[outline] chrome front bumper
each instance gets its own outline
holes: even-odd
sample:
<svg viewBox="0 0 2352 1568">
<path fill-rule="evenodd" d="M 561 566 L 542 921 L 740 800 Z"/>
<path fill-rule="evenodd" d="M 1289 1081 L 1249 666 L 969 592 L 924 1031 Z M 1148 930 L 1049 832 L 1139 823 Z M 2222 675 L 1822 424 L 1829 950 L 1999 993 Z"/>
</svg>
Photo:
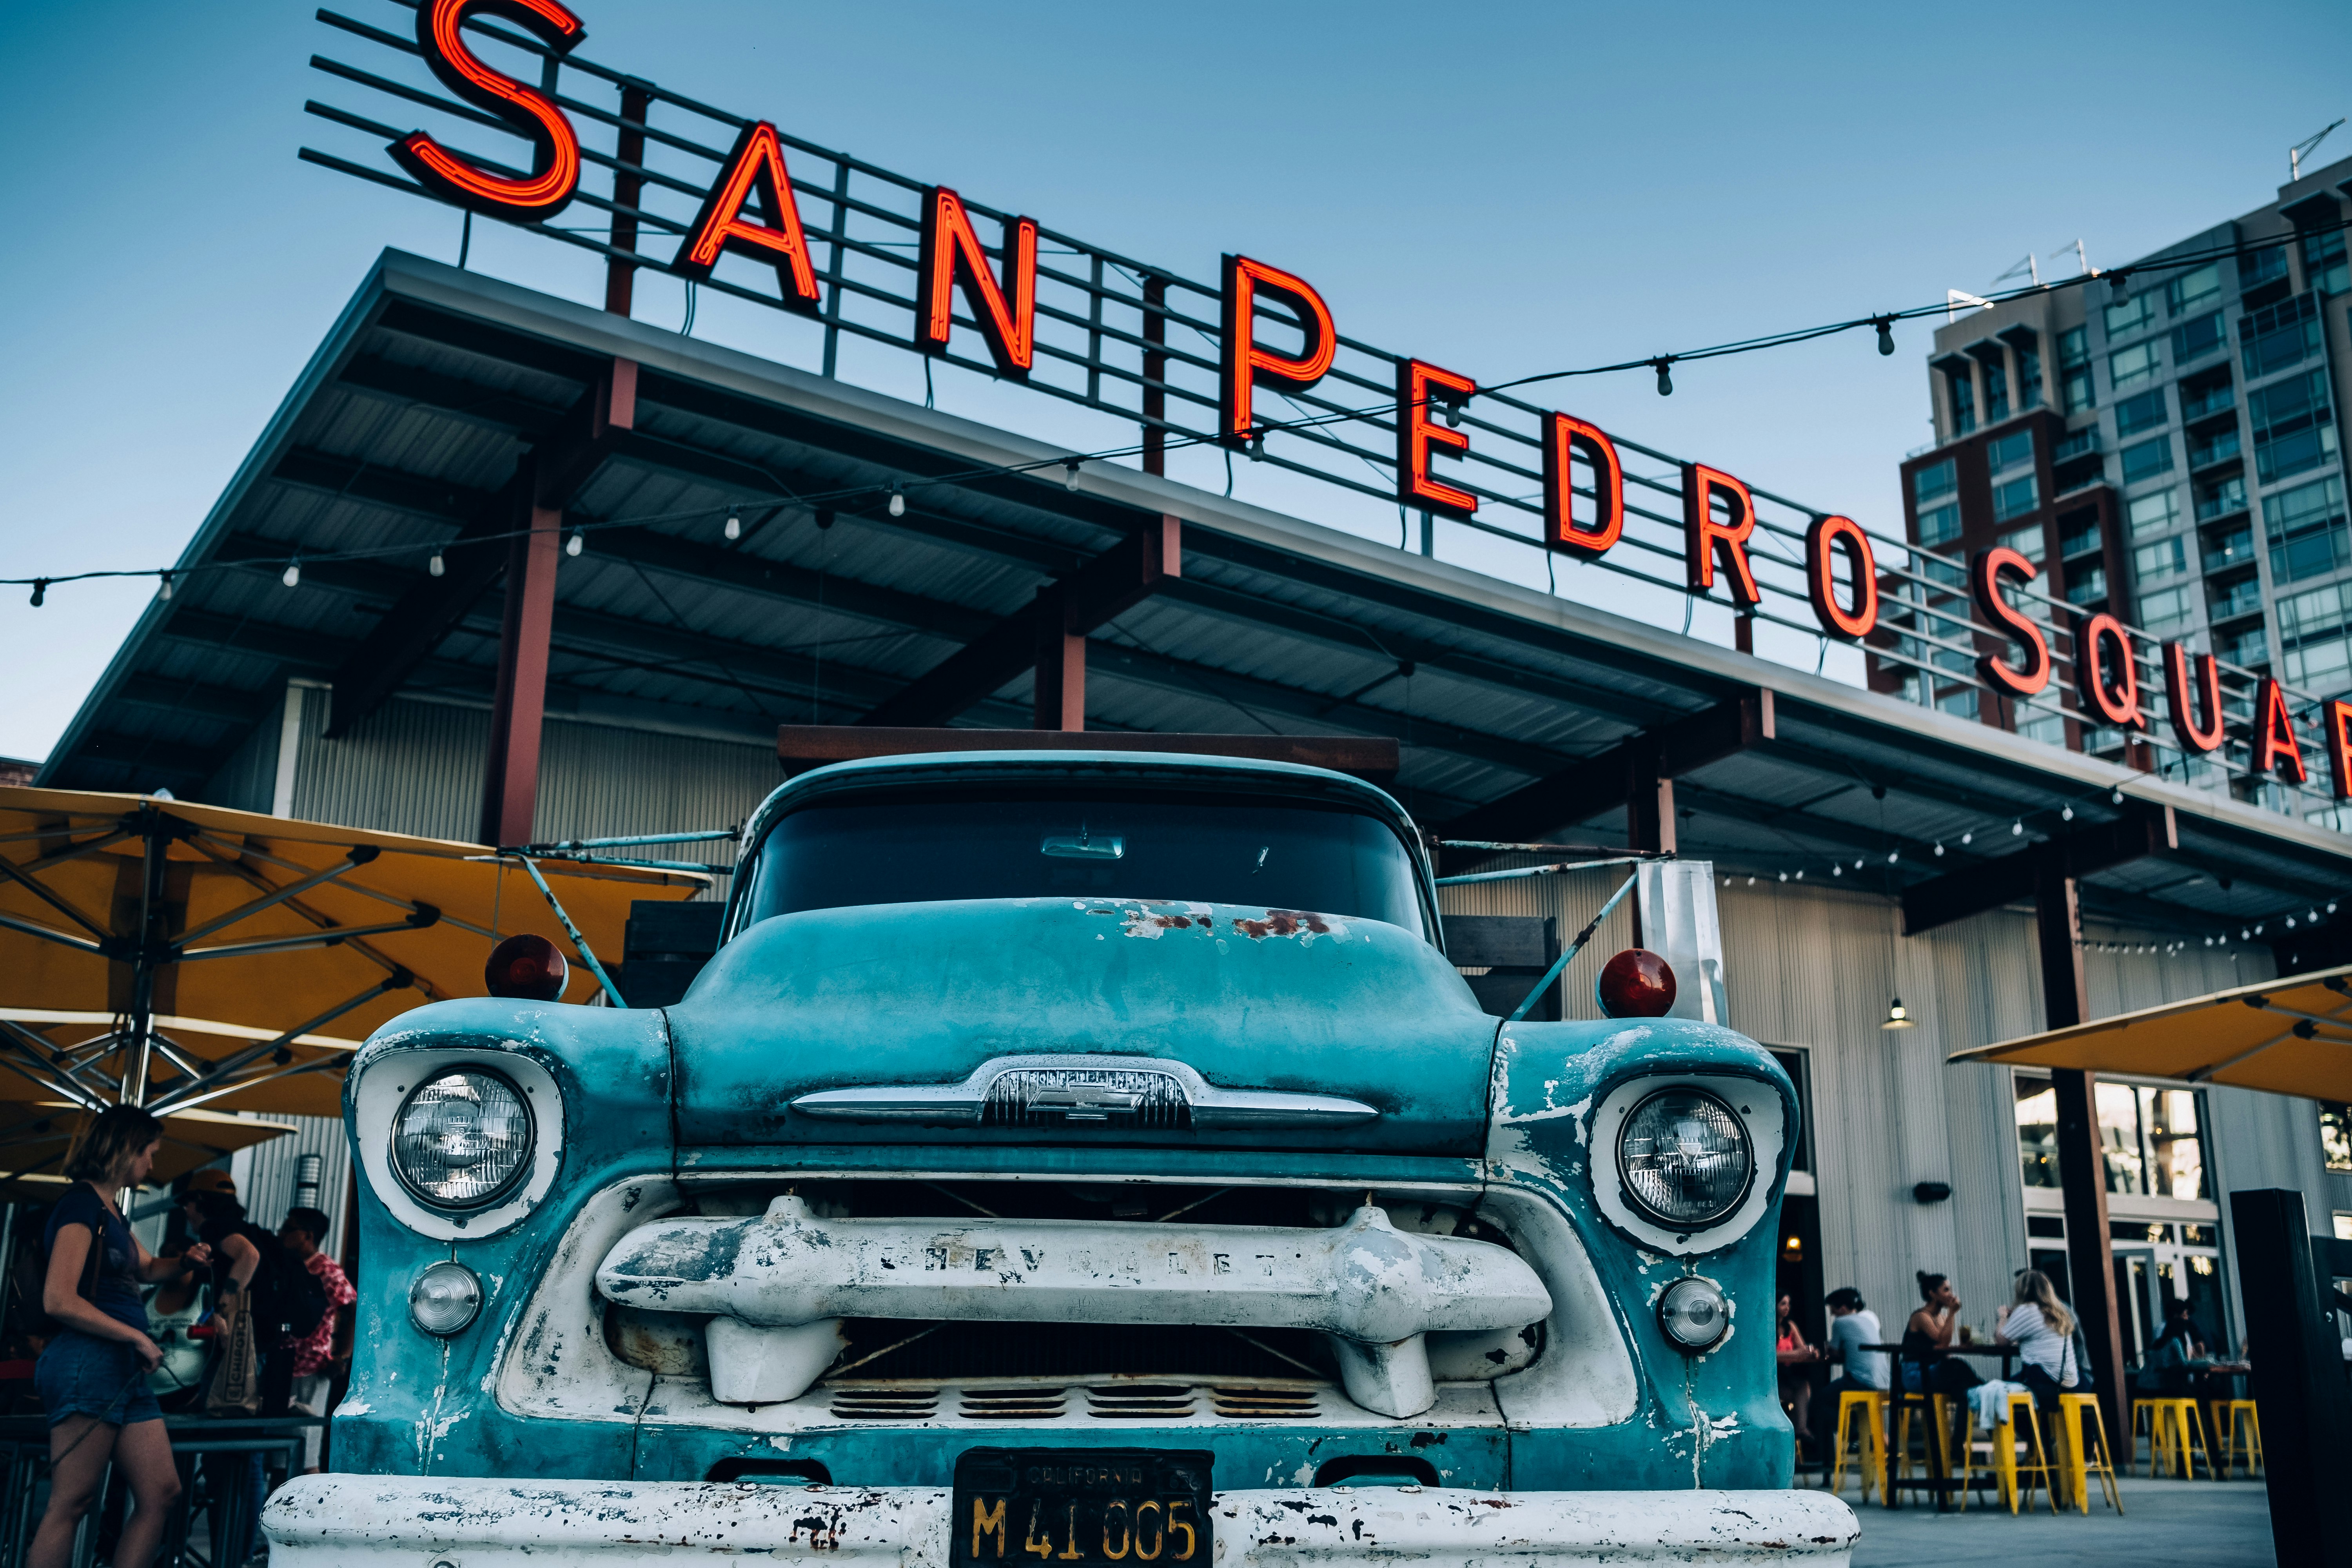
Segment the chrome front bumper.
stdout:
<svg viewBox="0 0 2352 1568">
<path fill-rule="evenodd" d="M 859 1561 L 904 1568 L 948 1568 L 950 1494 L 936 1488 L 807 1488 L 751 1483 L 541 1482 L 320 1475 L 296 1478 L 270 1500 L 262 1517 L 273 1568 L 318 1568 L 339 1563 L 461 1564 L 465 1568 L 550 1563 L 674 1564 L 687 1552 L 755 1554 L 773 1563 Z M 1844 1568 L 1860 1530 L 1843 1500 L 1811 1490 L 1489 1493 L 1435 1488 L 1361 1487 L 1223 1491 L 1214 1495 L 1214 1568 L 1297 1568 L 1410 1561 L 1418 1568 L 1581 1568 L 1588 1564 L 1794 1563 Z"/>
</svg>

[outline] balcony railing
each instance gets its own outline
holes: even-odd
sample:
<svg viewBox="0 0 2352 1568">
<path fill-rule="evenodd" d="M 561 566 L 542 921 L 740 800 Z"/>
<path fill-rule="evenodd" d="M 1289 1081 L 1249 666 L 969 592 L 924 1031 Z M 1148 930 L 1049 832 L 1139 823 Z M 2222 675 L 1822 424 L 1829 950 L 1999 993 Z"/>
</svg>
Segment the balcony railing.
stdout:
<svg viewBox="0 0 2352 1568">
<path fill-rule="evenodd" d="M 2098 427 L 2095 426 L 2071 433 L 2054 446 L 2052 455 L 2053 463 L 2062 463 L 2073 458 L 2100 450 L 2100 433 Z"/>
<path fill-rule="evenodd" d="M 2193 471 L 2239 458 L 2242 450 L 2239 432 L 2233 427 L 2209 442 L 2192 445 L 2189 453 L 2189 468 Z"/>
<path fill-rule="evenodd" d="M 2256 553 L 2252 548 L 2251 529 L 2235 531 L 2208 545 L 2202 555 L 2203 570 L 2210 574 L 2252 562 Z"/>
<path fill-rule="evenodd" d="M 2250 579 L 2233 585 L 2226 595 L 2216 595 L 2211 602 L 2211 619 L 2217 623 L 2241 615 L 2259 611 L 2261 607 L 2260 579 Z"/>
<path fill-rule="evenodd" d="M 2196 520 L 2200 523 L 2245 511 L 2247 504 L 2242 479 L 2232 479 L 2212 491 L 2198 496 L 2195 506 Z"/>
<path fill-rule="evenodd" d="M 2182 416 L 2184 423 L 2189 423 L 2234 406 L 2234 384 L 2225 384 L 2193 400 L 2184 397 L 2182 404 Z"/>
</svg>

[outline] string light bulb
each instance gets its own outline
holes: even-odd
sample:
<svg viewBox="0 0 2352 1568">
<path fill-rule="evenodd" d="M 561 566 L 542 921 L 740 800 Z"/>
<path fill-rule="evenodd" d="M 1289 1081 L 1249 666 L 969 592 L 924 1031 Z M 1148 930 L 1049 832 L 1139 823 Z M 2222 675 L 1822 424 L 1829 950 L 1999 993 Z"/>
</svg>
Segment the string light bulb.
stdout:
<svg viewBox="0 0 2352 1568">
<path fill-rule="evenodd" d="M 1459 428 L 1465 411 L 1463 402 L 1454 401 L 1443 404 L 1443 415 L 1446 424 L 1451 428 Z"/>
<path fill-rule="evenodd" d="M 172 573 L 168 571 L 160 574 L 159 580 L 158 599 L 162 602 L 168 602 L 173 597 L 174 588 Z"/>
<path fill-rule="evenodd" d="M 2111 804 L 2120 805 L 2124 804 L 2124 795 L 2120 784 L 2116 784 L 2111 789 L 2110 797 Z"/>
<path fill-rule="evenodd" d="M 2074 816 L 2071 804 L 2062 806 L 2061 817 L 2063 821 L 2071 822 Z"/>
<path fill-rule="evenodd" d="M 1785 883 L 1790 880 L 1790 874 L 1784 870 L 1779 874 L 1779 881 Z"/>
<path fill-rule="evenodd" d="M 1933 853 L 1937 858 L 1945 857 L 1946 851 L 1944 844 L 1939 840 L 1935 844 Z"/>
<path fill-rule="evenodd" d="M 2126 271 L 2116 271 L 2108 274 L 2108 279 L 2113 295 L 2119 300 L 2126 293 L 2129 275 Z"/>
<path fill-rule="evenodd" d="M 1066 473 L 1065 485 L 1066 489 L 1075 492 L 1076 489 L 1081 463 L 1080 459 L 1073 458 L 1065 461 Z"/>
<path fill-rule="evenodd" d="M 47 589 L 51 582 L 49 578 L 36 578 L 33 582 L 29 603 L 32 607 L 41 607 L 45 602 Z"/>
<path fill-rule="evenodd" d="M 906 502 L 902 490 L 898 485 L 894 484 L 887 503 L 888 515 L 894 518 L 903 517 L 906 510 Z"/>
<path fill-rule="evenodd" d="M 2013 820 L 2011 832 L 2013 837 L 2021 836 L 2023 832 L 2021 819 Z"/>
<path fill-rule="evenodd" d="M 1669 370 L 1672 360 L 1670 356 L 1657 359 L 1650 362 L 1656 372 L 1656 389 L 1659 395 L 1669 396 L 1675 391 Z"/>
<path fill-rule="evenodd" d="M 1959 841 L 1963 847 L 1971 846 L 1973 838 L 1973 829 L 1964 831 Z"/>
<path fill-rule="evenodd" d="M 738 541 L 741 535 L 741 523 L 738 511 L 730 508 L 723 531 L 725 539 L 730 542 Z"/>
<path fill-rule="evenodd" d="M 564 546 L 564 552 L 567 556 L 575 558 L 581 555 L 584 548 L 584 531 L 576 527 L 571 533 Z"/>
<path fill-rule="evenodd" d="M 1253 431 L 1246 447 L 1248 457 L 1253 461 L 1261 461 L 1264 456 L 1265 433 L 1263 426 Z"/>
<path fill-rule="evenodd" d="M 435 578 L 442 577 L 446 573 L 446 565 L 443 554 L 439 550 L 436 550 L 429 556 L 427 565 L 428 575 Z"/>
<path fill-rule="evenodd" d="M 1893 318 L 1879 318 L 1875 323 L 1877 333 L 1877 352 L 1883 356 L 1892 356 L 1896 351 L 1891 329 Z"/>
<path fill-rule="evenodd" d="M 291 589 L 299 585 L 300 579 L 300 569 L 298 560 L 289 563 L 281 575 L 281 582 L 285 587 Z M 37 596 L 36 603 L 39 602 Z"/>
</svg>

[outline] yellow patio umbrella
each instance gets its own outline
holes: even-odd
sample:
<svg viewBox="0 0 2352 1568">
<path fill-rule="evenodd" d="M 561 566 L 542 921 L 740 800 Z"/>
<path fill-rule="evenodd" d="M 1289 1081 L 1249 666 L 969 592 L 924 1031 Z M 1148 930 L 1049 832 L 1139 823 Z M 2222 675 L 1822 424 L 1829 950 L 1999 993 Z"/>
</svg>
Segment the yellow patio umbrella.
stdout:
<svg viewBox="0 0 2352 1568">
<path fill-rule="evenodd" d="M 2264 982 L 2026 1037 L 1952 1052 L 1948 1061 L 1995 1062 L 2161 1077 L 2337 1101 L 2352 1100 L 2352 965 Z"/>
<path fill-rule="evenodd" d="M 522 856 L 467 844 L 288 819 L 151 796 L 0 787 L 0 1100 L 64 1100 L 91 1108 L 122 1100 L 162 1111 L 200 1107 L 340 1115 L 339 1068 L 373 1028 L 423 1002 L 484 994 L 483 965 L 498 939 L 533 931 L 569 947 L 575 963 L 565 1000 L 589 1001 L 603 983 L 596 952 L 616 953 L 632 900 L 689 898 L 711 882 L 700 871 L 615 862 L 583 850 Z"/>
</svg>

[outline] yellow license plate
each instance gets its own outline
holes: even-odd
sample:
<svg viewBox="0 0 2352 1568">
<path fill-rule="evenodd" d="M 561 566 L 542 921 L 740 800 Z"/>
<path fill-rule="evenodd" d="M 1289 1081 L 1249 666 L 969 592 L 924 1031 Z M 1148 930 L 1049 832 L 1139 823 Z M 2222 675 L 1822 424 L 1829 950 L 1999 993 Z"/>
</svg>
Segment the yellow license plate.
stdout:
<svg viewBox="0 0 2352 1568">
<path fill-rule="evenodd" d="M 952 1568 L 1208 1568 L 1213 1556 L 1210 1502 L 1213 1456 L 1209 1451 L 1125 1448 L 972 1448 L 958 1456 L 952 1488 Z"/>
</svg>

